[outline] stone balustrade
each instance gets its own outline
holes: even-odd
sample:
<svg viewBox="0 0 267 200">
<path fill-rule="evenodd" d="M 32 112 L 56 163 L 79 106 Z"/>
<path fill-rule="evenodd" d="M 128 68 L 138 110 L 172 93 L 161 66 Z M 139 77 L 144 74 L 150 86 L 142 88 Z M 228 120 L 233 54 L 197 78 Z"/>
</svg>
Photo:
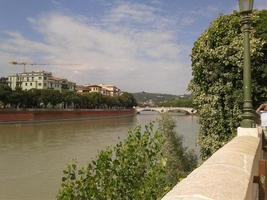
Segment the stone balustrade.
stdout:
<svg viewBox="0 0 267 200">
<path fill-rule="evenodd" d="M 227 144 L 220 149 L 215 153 L 206 161 L 180 182 L 168 193 L 164 196 L 162 200 L 240 200 L 252 200 L 257 198 L 258 192 L 258 185 L 253 182 L 253 176 L 258 174 L 258 162 L 262 157 L 261 137 L 260 130 L 255 128 L 254 129 L 246 128 L 238 128 L 238 136 L 234 138 Z"/>
</svg>

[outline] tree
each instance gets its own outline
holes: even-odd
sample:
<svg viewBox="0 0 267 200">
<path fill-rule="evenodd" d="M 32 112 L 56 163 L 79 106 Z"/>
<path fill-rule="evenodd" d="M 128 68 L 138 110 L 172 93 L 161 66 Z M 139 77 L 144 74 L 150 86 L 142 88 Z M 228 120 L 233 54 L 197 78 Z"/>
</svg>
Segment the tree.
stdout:
<svg viewBox="0 0 267 200">
<path fill-rule="evenodd" d="M 48 92 L 49 98 L 49 100 L 50 104 L 54 107 L 53 108 L 58 104 L 62 103 L 63 101 L 63 97 L 61 93 L 59 92 L 61 91 L 55 90 L 49 90 L 49 94 Z"/>
<path fill-rule="evenodd" d="M 167 101 L 161 102 L 158 104 L 159 106 L 168 107 L 193 107 L 192 100 L 191 98 L 174 98 L 176 99 L 172 99 Z"/>
<path fill-rule="evenodd" d="M 37 89 L 32 89 L 26 92 L 26 97 L 24 98 L 26 98 L 24 103 L 26 108 L 35 108 L 40 107 L 41 101 L 41 90 Z"/>
<path fill-rule="evenodd" d="M 137 105 L 137 104 L 136 100 L 132 94 L 125 92 L 123 94 L 119 96 L 119 100 L 122 107 L 128 108 L 132 108 L 132 107 Z"/>
<path fill-rule="evenodd" d="M 41 90 L 41 94 L 40 98 L 45 108 L 47 108 L 47 106 L 49 103 L 54 107 L 58 104 L 63 102 L 63 97 L 61 93 L 59 92 L 61 91 L 49 89 L 43 89 L 45 90 Z"/>
<path fill-rule="evenodd" d="M 103 95 L 101 93 L 97 92 L 93 92 L 91 93 L 87 94 L 89 95 L 85 95 L 87 96 L 90 107 L 91 108 L 100 108 L 104 103 Z"/>
<path fill-rule="evenodd" d="M 197 157 L 194 152 L 195 151 L 189 150 L 183 146 L 183 137 L 175 132 L 175 126 L 176 128 L 175 122 L 171 117 L 171 116 L 167 114 L 163 114 L 159 121 L 159 129 L 162 134 L 164 134 L 165 142 L 163 148 L 163 154 L 166 159 L 166 176 L 165 174 L 166 180 L 166 184 L 167 182 L 170 189 L 181 179 L 186 177 L 191 171 L 197 167 Z"/>
<path fill-rule="evenodd" d="M 130 132 L 128 137 L 125 141 L 118 144 L 113 148 L 108 148 L 100 152 L 96 160 L 95 160 L 85 168 L 77 169 L 76 163 L 71 164 L 64 172 L 64 176 L 62 180 L 62 187 L 57 198 L 60 200 L 76 200 L 89 199 L 93 200 L 108 199 L 118 199 L 116 200 L 133 199 L 137 200 L 146 199 L 156 199 L 162 195 L 165 191 L 164 169 L 165 163 L 161 153 L 162 148 L 161 148 L 164 142 L 163 136 L 150 125 L 142 132 L 141 127 L 136 128 Z"/>
<path fill-rule="evenodd" d="M 6 105 L 10 103 L 10 98 L 12 91 L 10 87 L 6 85 L 0 84 L 0 100 L 3 104 L 4 108 L 6 108 Z"/>
<path fill-rule="evenodd" d="M 73 100 L 76 95 L 74 92 L 70 91 L 64 91 L 63 90 L 62 95 L 64 106 L 64 108 L 69 108 L 67 107 L 73 106 L 74 102 Z"/>
<path fill-rule="evenodd" d="M 204 31 L 194 44 L 191 57 L 192 61 L 193 78 L 190 83 L 189 87 L 193 96 L 193 102 L 198 110 L 199 116 L 200 130 L 198 142 L 200 146 L 200 150 L 202 159 L 206 159 L 227 142 L 236 135 L 236 128 L 240 125 L 243 95 L 242 90 L 243 82 L 242 78 L 243 56 L 243 36 L 242 38 L 240 17 L 238 13 L 234 13 L 231 15 L 221 16 L 216 19 L 205 32 Z M 266 21 L 262 20 L 262 16 L 267 17 L 266 11 L 255 11 L 253 14 L 253 29 L 251 35 L 252 86 L 254 108 L 267 99 L 267 73 L 265 72 L 267 61 L 266 63 L 267 54 L 265 49 L 267 40 L 266 39 L 267 26 L 263 25 Z"/>
<path fill-rule="evenodd" d="M 164 194 L 175 185 L 178 181 L 189 173 L 196 167 L 196 157 L 182 146 L 182 137 L 176 137 L 174 122 L 170 117 L 165 117 L 161 123 L 159 129 L 155 129 L 151 123 L 142 130 L 140 126 L 130 131 L 128 136 L 124 141 L 120 142 L 113 148 L 110 147 L 100 152 L 96 159 L 83 168 L 79 169 L 75 163 L 70 164 L 63 172 L 64 174 L 60 191 L 57 198 L 59 200 L 84 200 L 82 199 L 99 200 L 113 199 L 120 200 L 130 199 L 137 200 L 152 200 L 161 199 Z"/>
<path fill-rule="evenodd" d="M 22 90 L 23 89 L 19 87 L 15 87 L 17 88 L 11 93 L 9 101 L 12 107 L 18 108 L 23 106 L 25 102 L 26 93 Z"/>
</svg>

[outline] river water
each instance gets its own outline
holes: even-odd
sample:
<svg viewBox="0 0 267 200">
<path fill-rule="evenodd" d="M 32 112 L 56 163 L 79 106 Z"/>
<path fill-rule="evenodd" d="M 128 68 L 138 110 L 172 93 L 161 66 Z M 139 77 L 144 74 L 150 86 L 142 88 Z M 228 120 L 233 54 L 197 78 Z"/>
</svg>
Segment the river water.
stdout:
<svg viewBox="0 0 267 200">
<path fill-rule="evenodd" d="M 156 119 L 160 116 L 153 112 L 141 112 L 141 114 L 133 117 L 121 118 L 73 121 L 46 123 L 0 125 L 0 200 L 54 200 L 60 186 L 62 171 L 72 159 L 76 159 L 80 166 L 86 164 L 96 156 L 99 151 L 107 146 L 115 144 L 126 137 L 128 133 L 128 129 L 135 127 L 137 124 L 144 125 Z M 197 151 L 196 145 L 196 141 L 198 129 L 197 118 L 192 116 L 173 114 L 172 115 L 175 120 L 177 132 L 184 137 L 184 145 Z"/>
</svg>

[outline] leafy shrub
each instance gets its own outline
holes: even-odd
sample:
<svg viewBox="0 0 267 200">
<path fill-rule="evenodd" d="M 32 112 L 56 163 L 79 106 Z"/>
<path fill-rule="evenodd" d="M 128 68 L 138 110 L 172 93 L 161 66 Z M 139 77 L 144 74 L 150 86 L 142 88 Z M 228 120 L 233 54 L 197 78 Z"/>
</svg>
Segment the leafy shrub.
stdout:
<svg viewBox="0 0 267 200">
<path fill-rule="evenodd" d="M 218 17 L 210 26 L 197 40 L 194 45 L 192 52 L 192 71 L 193 78 L 189 86 L 193 97 L 193 102 L 197 109 L 199 114 L 200 131 L 199 136 L 200 153 L 203 160 L 207 159 L 212 154 L 236 135 L 236 128 L 240 125 L 243 94 L 242 90 L 243 84 L 243 39 L 241 31 L 241 26 L 240 17 L 237 12 L 235 14 Z M 251 53 L 252 75 L 252 87 L 254 108 L 267 99 L 267 54 L 266 47 L 267 41 L 266 34 L 267 30 L 266 21 L 262 20 L 263 16 L 267 16 L 267 11 L 255 11 L 252 16 L 253 20 L 253 28 L 251 32 Z"/>
<path fill-rule="evenodd" d="M 65 200 L 96 199 L 96 200 L 107 199 L 157 199 L 158 195 L 164 192 L 164 184 L 165 162 L 161 151 L 164 139 L 160 132 L 153 130 L 152 125 L 148 125 L 143 134 L 140 126 L 129 132 L 128 138 L 123 142 L 116 145 L 113 149 L 109 148 L 100 152 L 97 159 L 90 164 L 85 168 L 78 170 L 75 163 L 68 166 L 67 170 L 63 170 L 65 175 L 63 178 L 62 188 L 58 196 L 58 199 Z"/>
<path fill-rule="evenodd" d="M 183 146 L 183 138 L 182 136 L 177 134 L 175 130 L 175 122 L 171 117 L 171 116 L 167 114 L 163 114 L 159 122 L 159 124 L 160 132 L 163 133 L 166 141 L 164 144 L 163 149 L 163 153 L 164 157 L 166 160 L 166 165 L 165 169 L 166 173 L 165 177 L 169 187 L 173 187 L 177 182 L 179 180 L 187 176 L 191 171 L 197 167 L 197 157 L 193 150 L 190 150 Z"/>
<path fill-rule="evenodd" d="M 129 136 L 122 142 L 119 142 L 115 147 L 104 150 L 100 152 L 96 159 L 89 164 L 85 168 L 78 169 L 75 162 L 71 163 L 64 172 L 61 188 L 57 198 L 59 200 L 106 200 L 110 199 L 123 200 L 152 200 L 159 199 L 171 188 L 177 183 L 179 179 L 185 177 L 196 165 L 196 157 L 191 153 L 182 147 L 182 138 L 169 144 L 170 140 L 177 138 L 172 134 L 176 134 L 173 129 L 174 125 L 170 118 L 166 118 L 162 122 L 159 129 L 155 129 L 152 123 L 147 126 L 143 132 L 140 126 L 129 132 Z M 162 132 L 166 130 L 166 134 Z"/>
</svg>

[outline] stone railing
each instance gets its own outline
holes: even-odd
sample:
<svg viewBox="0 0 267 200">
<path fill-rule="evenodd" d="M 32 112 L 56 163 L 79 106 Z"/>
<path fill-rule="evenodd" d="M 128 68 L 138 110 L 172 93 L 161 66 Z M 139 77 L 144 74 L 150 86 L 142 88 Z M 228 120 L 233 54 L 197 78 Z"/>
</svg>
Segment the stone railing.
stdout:
<svg viewBox="0 0 267 200">
<path fill-rule="evenodd" d="M 231 141 L 216 152 L 211 157 L 179 183 L 168 193 L 164 196 L 162 200 L 237 200 L 241 199 L 252 200 L 257 198 L 258 192 L 258 185 L 252 182 L 254 175 L 258 175 L 258 162 L 262 157 L 263 153 L 262 153 L 260 129 L 248 128 L 239 128 L 237 137 L 233 138 Z"/>
</svg>

